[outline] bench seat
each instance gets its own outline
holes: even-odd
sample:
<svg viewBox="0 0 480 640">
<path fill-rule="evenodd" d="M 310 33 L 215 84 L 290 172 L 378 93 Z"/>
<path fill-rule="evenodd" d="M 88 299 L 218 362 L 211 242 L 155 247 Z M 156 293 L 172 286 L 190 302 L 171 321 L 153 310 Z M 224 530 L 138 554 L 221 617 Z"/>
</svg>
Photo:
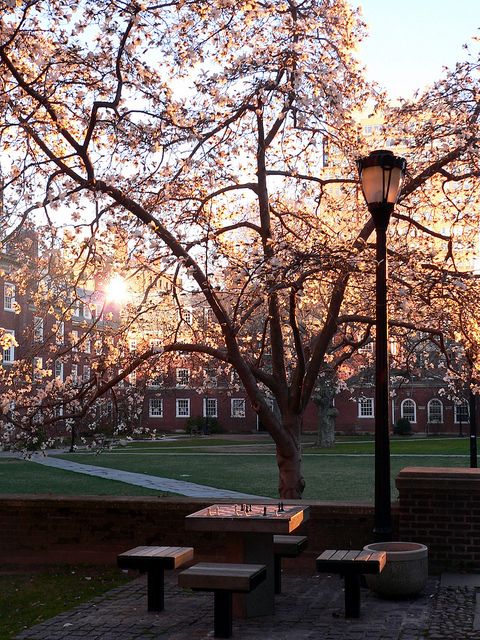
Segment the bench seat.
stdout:
<svg viewBox="0 0 480 640">
<path fill-rule="evenodd" d="M 343 575 L 345 586 L 345 617 L 350 618 L 358 618 L 360 615 L 360 575 L 365 574 L 380 574 L 386 563 L 386 552 L 372 552 L 361 550 L 325 550 L 316 560 L 316 567 L 318 572 L 335 573 Z"/>
<path fill-rule="evenodd" d="M 193 561 L 194 551 L 192 547 L 150 546 L 139 546 L 117 555 L 117 564 L 122 569 L 134 569 L 143 572 L 147 572 L 147 598 L 149 611 L 162 611 L 164 608 L 164 569 L 171 570 L 177 569 L 183 566 L 187 563 Z"/>
<path fill-rule="evenodd" d="M 214 591 L 214 637 L 229 638 L 232 634 L 232 593 L 247 593 L 251 591 L 266 578 L 266 569 L 265 565 L 251 564 L 207 563 L 198 563 L 179 573 L 178 578 L 178 583 L 180 587 L 201 591 Z"/>
<path fill-rule="evenodd" d="M 274 535 L 273 539 L 274 553 L 274 569 L 275 591 L 276 594 L 281 593 L 281 561 L 282 557 L 294 558 L 301 554 L 308 545 L 308 540 L 306 536 L 280 535 Z"/>
</svg>

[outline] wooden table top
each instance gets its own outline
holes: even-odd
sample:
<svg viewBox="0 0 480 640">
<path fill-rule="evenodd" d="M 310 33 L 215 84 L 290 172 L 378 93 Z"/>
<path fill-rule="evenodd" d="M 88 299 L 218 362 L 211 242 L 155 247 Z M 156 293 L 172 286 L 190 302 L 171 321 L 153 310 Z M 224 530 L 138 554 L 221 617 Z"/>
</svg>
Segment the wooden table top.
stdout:
<svg viewBox="0 0 480 640">
<path fill-rule="evenodd" d="M 279 504 L 256 504 L 234 503 L 232 504 L 215 504 L 187 516 L 185 520 L 186 530 L 230 532 L 287 534 L 293 531 L 309 518 L 309 506 L 283 504 L 283 511 Z"/>
</svg>

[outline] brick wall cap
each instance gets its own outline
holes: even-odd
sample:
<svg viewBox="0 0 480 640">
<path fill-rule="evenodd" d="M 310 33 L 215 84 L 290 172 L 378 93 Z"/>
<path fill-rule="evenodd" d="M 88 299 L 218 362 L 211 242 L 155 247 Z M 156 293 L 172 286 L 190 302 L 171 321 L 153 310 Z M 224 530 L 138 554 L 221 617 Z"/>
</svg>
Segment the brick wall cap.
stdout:
<svg viewBox="0 0 480 640">
<path fill-rule="evenodd" d="M 407 467 L 399 471 L 397 478 L 406 478 L 418 477 L 426 478 L 445 478 L 468 479 L 480 479 L 480 469 L 463 467 Z"/>
</svg>

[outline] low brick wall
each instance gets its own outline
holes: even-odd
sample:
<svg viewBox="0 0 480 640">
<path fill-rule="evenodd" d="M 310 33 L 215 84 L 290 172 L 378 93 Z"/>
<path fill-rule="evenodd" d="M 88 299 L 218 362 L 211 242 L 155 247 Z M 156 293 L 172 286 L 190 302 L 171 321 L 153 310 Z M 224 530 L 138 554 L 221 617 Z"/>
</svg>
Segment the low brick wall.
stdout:
<svg viewBox="0 0 480 640">
<path fill-rule="evenodd" d="M 185 532 L 184 516 L 212 503 L 203 499 L 140 497 L 74 497 L 64 496 L 0 495 L 0 562 L 3 566 L 64 563 L 116 563 L 116 554 L 133 546 L 144 544 L 186 545 L 195 547 L 197 559 L 224 559 L 224 539 L 221 534 Z M 393 505 L 394 539 L 421 542 L 429 547 L 430 567 L 432 571 L 454 568 L 480 569 L 480 470 L 461 468 L 412 468 L 403 468 L 396 481 L 400 501 Z M 309 550 L 295 561 L 313 568 L 313 558 L 328 548 L 359 548 L 373 541 L 373 505 L 305 501 L 310 507 L 310 520 L 304 524 L 300 532 L 309 536 Z"/>
<path fill-rule="evenodd" d="M 117 554 L 133 546 L 144 544 L 186 545 L 195 547 L 197 559 L 224 559 L 222 534 L 190 532 L 184 530 L 184 516 L 212 503 L 204 500 L 187 498 L 125 497 L 78 497 L 60 496 L 0 495 L 0 562 L 2 566 L 65 563 L 115 563 Z M 303 525 L 301 531 L 309 537 L 308 552 L 301 556 L 303 564 L 314 567 L 312 559 L 328 548 L 359 548 L 372 541 L 373 509 L 371 505 L 312 502 L 304 502 L 310 506 L 310 520 Z"/>
<path fill-rule="evenodd" d="M 480 470 L 465 468 L 434 468 L 410 467 L 402 470 L 397 478 L 396 483 L 399 493 L 399 535 L 401 540 L 421 542 L 429 547 L 430 568 L 437 570 L 454 567 L 473 569 L 480 569 Z"/>
</svg>

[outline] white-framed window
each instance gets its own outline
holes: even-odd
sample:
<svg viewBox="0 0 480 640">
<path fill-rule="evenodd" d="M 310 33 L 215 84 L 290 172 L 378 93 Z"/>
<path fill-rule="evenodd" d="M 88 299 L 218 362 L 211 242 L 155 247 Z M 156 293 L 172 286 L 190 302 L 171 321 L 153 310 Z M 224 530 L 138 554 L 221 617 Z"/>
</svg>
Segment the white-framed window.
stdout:
<svg viewBox="0 0 480 640">
<path fill-rule="evenodd" d="M 374 418 L 374 398 L 361 397 L 358 402 L 358 418 Z"/>
<path fill-rule="evenodd" d="M 241 382 L 240 377 L 238 373 L 235 369 L 232 369 L 231 374 L 230 381 L 231 379 L 231 384 L 238 384 Z"/>
<path fill-rule="evenodd" d="M 10 330 L 4 329 L 2 333 L 11 335 L 14 339 L 10 341 L 10 346 L 3 349 L 3 364 L 11 364 L 15 362 L 15 334 L 14 330 Z"/>
<path fill-rule="evenodd" d="M 15 311 L 15 295 L 16 291 L 14 283 L 4 282 L 4 310 L 9 311 Z"/>
<path fill-rule="evenodd" d="M 73 385 L 77 385 L 78 383 L 78 365 L 76 364 L 72 364 L 71 367 L 71 373 L 72 383 Z"/>
<path fill-rule="evenodd" d="M 401 402 L 401 418 L 408 419 L 412 423 L 416 423 L 416 404 L 414 400 L 409 398 L 405 399 Z"/>
<path fill-rule="evenodd" d="M 55 363 L 55 370 L 54 368 L 55 374 L 54 373 L 55 377 L 56 378 L 63 382 L 64 379 L 63 372 L 64 367 L 62 362 L 60 360 L 56 360 Z"/>
<path fill-rule="evenodd" d="M 77 330 L 72 330 L 70 336 L 71 343 L 72 347 L 72 352 L 77 352 L 78 348 L 79 334 Z"/>
<path fill-rule="evenodd" d="M 162 348 L 162 340 L 159 338 L 153 338 L 149 340 L 150 348 L 155 352 L 161 352 Z"/>
<path fill-rule="evenodd" d="M 204 320 L 205 326 L 209 325 L 215 320 L 215 316 L 212 309 L 209 307 L 205 307 L 203 311 L 204 313 Z"/>
<path fill-rule="evenodd" d="M 470 418 L 469 404 L 466 400 L 462 402 L 456 403 L 454 405 L 454 423 L 458 424 L 463 423 L 468 423 Z"/>
<path fill-rule="evenodd" d="M 190 399 L 177 398 L 176 401 L 176 418 L 190 417 Z"/>
<path fill-rule="evenodd" d="M 91 339 L 85 339 L 83 343 L 84 346 L 83 347 L 84 352 L 88 354 L 91 354 Z"/>
<path fill-rule="evenodd" d="M 56 335 L 56 339 L 58 344 L 62 344 L 64 343 L 65 335 L 65 325 L 63 321 L 59 322 Z"/>
<path fill-rule="evenodd" d="M 137 382 L 137 373 L 138 372 L 134 371 L 130 373 L 127 378 L 130 385 L 132 386 L 136 386 Z"/>
<path fill-rule="evenodd" d="M 211 387 L 217 387 L 218 385 L 217 371 L 214 369 L 206 369 L 204 373 L 206 386 Z"/>
<path fill-rule="evenodd" d="M 231 418 L 245 418 L 245 413 L 246 403 L 244 398 L 231 398 Z"/>
<path fill-rule="evenodd" d="M 80 300 L 76 300 L 73 306 L 73 316 L 77 318 L 80 318 L 81 316 L 81 309 L 82 305 Z"/>
<path fill-rule="evenodd" d="M 177 386 L 186 386 L 189 384 L 190 380 L 190 369 L 186 368 L 177 368 L 176 371 L 176 378 Z"/>
<path fill-rule="evenodd" d="M 90 366 L 86 365 L 84 365 L 83 368 L 83 374 L 82 378 L 83 382 L 87 382 L 90 380 L 91 374 L 91 370 Z"/>
<path fill-rule="evenodd" d="M 149 398 L 149 417 L 155 418 L 156 417 L 163 417 L 163 399 L 159 398 Z"/>
<path fill-rule="evenodd" d="M 427 419 L 429 423 L 443 423 L 443 403 L 438 399 L 431 399 L 427 405 Z"/>
<path fill-rule="evenodd" d="M 374 341 L 370 341 L 358 348 L 358 352 L 360 353 L 369 354 L 373 353 L 374 349 Z"/>
<path fill-rule="evenodd" d="M 129 351 L 133 353 L 135 353 L 137 349 L 137 338 L 135 337 L 131 338 L 129 338 Z"/>
<path fill-rule="evenodd" d="M 190 325 L 192 324 L 193 320 L 193 312 L 191 308 L 185 307 L 182 311 L 182 317 L 185 322 Z"/>
<path fill-rule="evenodd" d="M 203 417 L 210 417 L 214 418 L 218 417 L 218 402 L 216 398 L 204 398 L 203 403 Z"/>
<path fill-rule="evenodd" d="M 159 372 L 154 374 L 149 378 L 147 382 L 147 386 L 155 388 L 161 387 L 163 385 L 164 381 L 163 372 Z"/>
<path fill-rule="evenodd" d="M 92 313 L 89 304 L 86 302 L 84 302 L 83 307 L 83 312 L 84 318 L 88 320 L 91 319 L 92 319 Z"/>
<path fill-rule="evenodd" d="M 44 338 L 44 318 L 35 316 L 33 320 L 33 334 L 34 342 L 42 342 Z"/>
<path fill-rule="evenodd" d="M 62 417 L 64 414 L 64 408 L 63 404 L 59 404 L 54 406 L 54 413 L 55 417 Z"/>
<path fill-rule="evenodd" d="M 38 383 L 42 382 L 43 359 L 42 357 L 34 357 L 33 360 L 33 382 Z"/>
</svg>

